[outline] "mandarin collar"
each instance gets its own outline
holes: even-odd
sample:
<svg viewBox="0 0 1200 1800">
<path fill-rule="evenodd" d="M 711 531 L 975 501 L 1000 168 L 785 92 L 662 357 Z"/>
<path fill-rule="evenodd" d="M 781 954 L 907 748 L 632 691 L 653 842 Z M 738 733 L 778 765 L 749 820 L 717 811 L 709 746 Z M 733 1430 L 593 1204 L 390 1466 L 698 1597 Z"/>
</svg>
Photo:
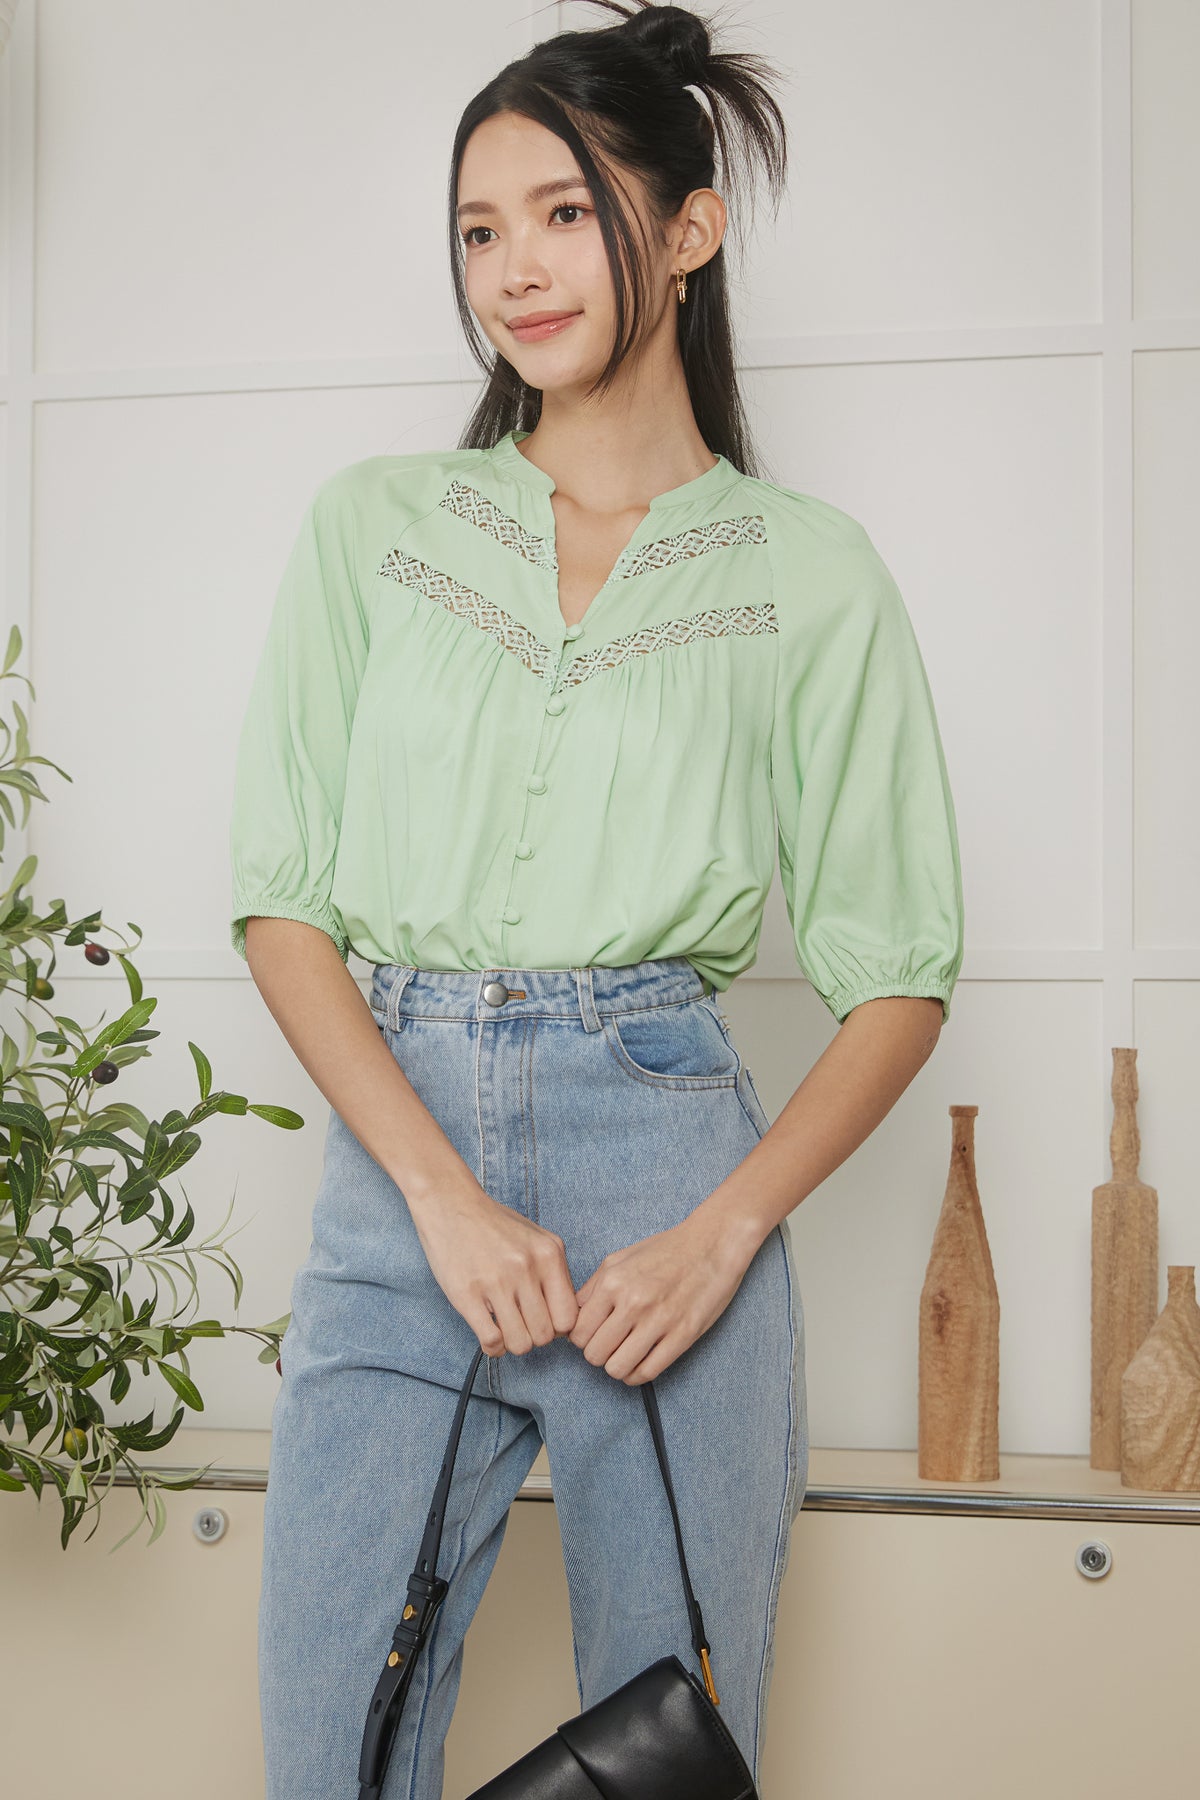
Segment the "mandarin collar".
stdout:
<svg viewBox="0 0 1200 1800">
<path fill-rule="evenodd" d="M 718 459 L 710 468 L 686 482 L 651 498 L 648 505 L 651 513 L 667 512 L 673 509 L 707 503 L 741 478 L 741 472 L 720 453 L 715 453 Z M 555 492 L 557 485 L 551 476 L 524 456 L 516 446 L 531 433 L 513 428 L 487 452 L 500 472 L 547 496 Z"/>
</svg>

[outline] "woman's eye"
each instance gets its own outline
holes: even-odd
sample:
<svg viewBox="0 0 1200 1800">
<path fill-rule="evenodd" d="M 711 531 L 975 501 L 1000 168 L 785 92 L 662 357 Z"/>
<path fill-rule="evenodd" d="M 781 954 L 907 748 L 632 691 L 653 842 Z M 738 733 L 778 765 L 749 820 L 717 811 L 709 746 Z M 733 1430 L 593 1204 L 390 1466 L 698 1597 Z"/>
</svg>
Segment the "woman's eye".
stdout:
<svg viewBox="0 0 1200 1800">
<path fill-rule="evenodd" d="M 551 217 L 568 210 L 582 216 L 590 210 L 579 203 L 563 203 L 553 209 Z M 487 227 L 476 226 L 468 229 L 463 233 L 464 243 L 470 246 L 478 243 L 474 233 L 490 231 Z M 567 222 L 571 224 L 577 222 L 572 220 Z"/>
</svg>

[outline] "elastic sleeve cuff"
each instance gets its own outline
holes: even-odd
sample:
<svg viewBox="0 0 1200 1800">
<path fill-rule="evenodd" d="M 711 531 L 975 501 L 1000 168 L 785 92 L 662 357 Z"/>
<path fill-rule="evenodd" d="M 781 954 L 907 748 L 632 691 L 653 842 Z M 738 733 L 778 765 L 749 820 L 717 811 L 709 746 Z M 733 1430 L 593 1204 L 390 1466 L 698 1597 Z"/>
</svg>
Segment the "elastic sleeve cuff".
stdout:
<svg viewBox="0 0 1200 1800">
<path fill-rule="evenodd" d="M 851 1010 L 866 1001 L 883 997 L 914 997 L 940 999 L 943 1007 L 943 1025 L 948 1020 L 954 984 L 935 980 L 917 982 L 882 982 L 852 991 L 841 991 L 821 996 L 840 1025 Z"/>
<path fill-rule="evenodd" d="M 231 940 L 233 948 L 242 959 L 246 960 L 246 921 L 254 916 L 289 918 L 312 925 L 325 932 L 333 941 L 343 962 L 348 962 L 349 942 L 343 926 L 332 909 L 301 901 L 282 901 L 270 898 L 241 900 L 239 911 L 231 922 Z"/>
</svg>

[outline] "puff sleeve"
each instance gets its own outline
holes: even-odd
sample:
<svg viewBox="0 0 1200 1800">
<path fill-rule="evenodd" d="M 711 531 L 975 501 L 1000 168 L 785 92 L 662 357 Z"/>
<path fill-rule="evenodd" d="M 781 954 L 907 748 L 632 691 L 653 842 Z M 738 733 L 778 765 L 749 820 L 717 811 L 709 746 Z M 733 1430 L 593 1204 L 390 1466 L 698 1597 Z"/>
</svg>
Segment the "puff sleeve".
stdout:
<svg viewBox="0 0 1200 1800">
<path fill-rule="evenodd" d="M 230 827 L 233 915 L 231 933 L 233 948 L 245 960 L 246 920 L 255 915 L 293 918 L 316 926 L 331 935 L 343 961 L 349 960 L 346 928 L 332 896 L 351 729 L 368 649 L 368 624 L 355 574 L 353 512 L 345 495 L 344 470 L 324 480 L 308 504 L 278 588 L 238 739 Z"/>
<path fill-rule="evenodd" d="M 963 954 L 963 901 L 955 812 L 929 682 L 905 604 L 890 572 L 860 526 L 856 538 L 782 595 L 777 686 L 770 758 L 781 878 L 799 966 L 840 1025 L 855 1005 L 894 994 L 939 998 L 946 1021 Z"/>
</svg>

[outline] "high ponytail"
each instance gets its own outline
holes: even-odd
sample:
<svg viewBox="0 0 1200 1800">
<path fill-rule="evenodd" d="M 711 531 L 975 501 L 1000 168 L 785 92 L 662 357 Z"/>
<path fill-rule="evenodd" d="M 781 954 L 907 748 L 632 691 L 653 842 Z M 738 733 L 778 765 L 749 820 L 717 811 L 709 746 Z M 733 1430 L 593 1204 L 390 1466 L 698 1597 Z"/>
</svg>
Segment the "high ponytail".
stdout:
<svg viewBox="0 0 1200 1800">
<path fill-rule="evenodd" d="M 651 315 L 651 246 L 643 242 L 597 158 L 631 170 L 645 185 L 652 216 L 665 221 L 677 214 L 688 192 L 712 186 L 727 200 L 727 237 L 708 262 L 689 272 L 686 304 L 679 307 L 679 348 L 694 415 L 705 444 L 747 475 L 759 475 L 737 380 L 728 292 L 726 247 L 754 193 L 746 168 L 761 159 L 776 209 L 788 172 L 784 117 L 767 87 L 779 78 L 771 66 L 755 54 L 714 49 L 711 23 L 687 8 L 617 0 L 587 0 L 621 17 L 621 23 L 587 31 L 567 31 L 544 40 L 499 72 L 466 106 L 454 136 L 449 184 L 449 233 L 455 303 L 470 349 L 489 381 L 460 438 L 460 447 L 488 447 L 510 430 L 532 431 L 540 417 L 541 395 L 479 332 L 467 298 L 456 206 L 461 158 L 471 133 L 487 118 L 510 110 L 540 123 L 569 146 L 592 193 L 613 280 L 616 320 L 614 347 L 591 392 L 606 393 Z M 628 304 L 621 270 L 628 270 Z"/>
</svg>

